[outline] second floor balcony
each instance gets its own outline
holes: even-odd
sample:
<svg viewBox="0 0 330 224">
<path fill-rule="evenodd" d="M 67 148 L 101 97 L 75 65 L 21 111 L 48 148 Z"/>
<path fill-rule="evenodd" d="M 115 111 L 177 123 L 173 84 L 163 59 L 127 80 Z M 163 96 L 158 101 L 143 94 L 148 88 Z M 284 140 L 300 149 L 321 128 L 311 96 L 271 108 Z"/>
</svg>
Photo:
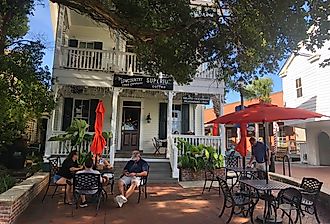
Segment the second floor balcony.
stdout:
<svg viewBox="0 0 330 224">
<path fill-rule="evenodd" d="M 128 52 L 124 52 L 113 50 L 101 50 L 81 48 L 67 47 L 61 47 L 61 53 L 59 62 L 60 68 L 80 70 L 99 71 L 110 73 L 110 72 L 119 73 L 123 73 L 132 75 L 135 74 L 143 74 L 143 71 L 139 67 L 136 54 Z M 217 78 L 220 69 L 198 69 L 195 76 L 196 79 L 204 79 L 213 80 Z"/>
</svg>

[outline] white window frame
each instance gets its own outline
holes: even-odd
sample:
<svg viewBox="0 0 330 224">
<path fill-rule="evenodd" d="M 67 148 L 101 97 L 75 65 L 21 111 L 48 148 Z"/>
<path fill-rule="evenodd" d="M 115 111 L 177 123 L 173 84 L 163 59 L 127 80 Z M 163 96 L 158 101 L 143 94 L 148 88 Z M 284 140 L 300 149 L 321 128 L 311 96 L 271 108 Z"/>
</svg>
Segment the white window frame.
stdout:
<svg viewBox="0 0 330 224">
<path fill-rule="evenodd" d="M 299 98 L 303 96 L 302 87 L 302 82 L 301 78 L 297 78 L 296 80 L 295 78 L 296 92 L 296 97 Z"/>
</svg>

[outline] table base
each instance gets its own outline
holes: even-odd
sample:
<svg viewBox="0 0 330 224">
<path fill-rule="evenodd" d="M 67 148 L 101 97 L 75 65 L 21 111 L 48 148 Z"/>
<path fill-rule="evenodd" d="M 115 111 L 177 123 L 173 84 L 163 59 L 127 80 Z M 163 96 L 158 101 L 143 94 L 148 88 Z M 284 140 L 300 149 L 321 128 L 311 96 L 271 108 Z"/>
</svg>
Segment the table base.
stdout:
<svg viewBox="0 0 330 224">
<path fill-rule="evenodd" d="M 283 221 L 281 217 L 277 217 L 276 219 L 276 223 L 275 220 L 275 216 L 271 216 L 265 220 L 263 219 L 266 219 L 262 216 L 261 215 L 257 216 L 256 220 L 261 223 L 273 224 L 282 223 Z"/>
</svg>

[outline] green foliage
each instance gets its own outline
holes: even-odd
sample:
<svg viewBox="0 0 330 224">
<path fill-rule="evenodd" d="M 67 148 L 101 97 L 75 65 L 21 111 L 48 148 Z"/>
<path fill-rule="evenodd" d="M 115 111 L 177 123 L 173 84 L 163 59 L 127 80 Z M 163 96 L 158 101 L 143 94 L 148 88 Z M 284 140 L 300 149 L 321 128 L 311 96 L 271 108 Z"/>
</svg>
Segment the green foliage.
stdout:
<svg viewBox="0 0 330 224">
<path fill-rule="evenodd" d="M 24 40 L 23 37 L 28 31 L 28 15 L 32 14 L 34 7 L 36 1 L 2 0 L 0 3 L 0 99 L 0 130 L 0 142 L 3 144 L 10 144 L 24 132 L 28 121 L 32 119 L 37 119 L 41 117 L 42 113 L 51 111 L 55 105 L 50 89 L 51 81 L 51 75 L 47 67 L 42 67 L 42 59 L 44 55 L 44 47 L 39 40 L 32 41 Z"/>
<path fill-rule="evenodd" d="M 223 167 L 224 163 L 224 159 L 223 155 L 217 153 L 216 149 L 214 147 L 210 146 L 206 146 L 202 144 L 200 144 L 197 146 L 191 144 L 186 141 L 179 139 L 177 145 L 178 150 L 180 155 L 178 159 L 178 166 L 181 168 L 195 170 L 193 171 L 198 171 L 202 170 L 206 168 L 210 169 L 214 169 Z"/>
<path fill-rule="evenodd" d="M 0 194 L 6 191 L 15 185 L 16 182 L 14 178 L 11 176 L 7 174 L 5 175 L 0 176 Z"/>
<path fill-rule="evenodd" d="M 210 67 L 218 65 L 223 69 L 218 79 L 225 80 L 227 85 L 232 85 L 242 73 L 247 80 L 257 75 L 273 72 L 279 68 L 279 62 L 302 46 L 314 51 L 319 47 L 323 46 L 324 42 L 329 39 L 329 19 L 330 1 L 300 0 L 255 0 L 227 1 L 219 0 L 209 1 L 209 6 L 192 6 L 188 0 L 104 0 L 94 1 L 64 0 L 50 0 L 70 7 L 98 21 L 106 24 L 111 28 L 119 31 L 134 42 L 135 50 L 139 57 L 143 70 L 154 76 L 160 72 L 173 76 L 180 84 L 190 81 L 193 76 L 198 65 L 204 62 L 209 62 Z M 312 27 L 315 32 L 306 32 Z M 303 44 L 297 45 L 302 40 Z"/>
<path fill-rule="evenodd" d="M 258 99 L 260 102 L 271 103 L 271 100 L 270 95 L 272 91 L 273 87 L 273 82 L 271 78 L 262 78 L 260 79 L 254 80 L 252 84 L 247 86 L 244 91 L 244 97 L 250 100 L 253 99 Z"/>
<path fill-rule="evenodd" d="M 81 152 L 79 156 L 78 161 L 77 161 L 79 165 L 84 165 L 85 161 L 88 159 L 94 158 L 93 157 L 93 156 L 91 152 L 90 151 L 88 152 Z"/>
</svg>

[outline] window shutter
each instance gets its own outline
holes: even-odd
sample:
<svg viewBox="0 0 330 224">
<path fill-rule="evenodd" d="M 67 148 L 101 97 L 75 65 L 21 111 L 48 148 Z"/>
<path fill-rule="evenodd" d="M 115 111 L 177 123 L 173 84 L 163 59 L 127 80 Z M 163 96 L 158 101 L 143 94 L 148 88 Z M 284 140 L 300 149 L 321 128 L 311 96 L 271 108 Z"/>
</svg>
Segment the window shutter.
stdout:
<svg viewBox="0 0 330 224">
<path fill-rule="evenodd" d="M 71 47 L 77 48 L 78 46 L 78 40 L 74 39 L 69 39 L 68 46 Z"/>
<path fill-rule="evenodd" d="M 89 124 L 89 130 L 90 132 L 94 132 L 95 130 L 94 126 L 95 126 L 96 113 L 95 111 L 97 107 L 99 100 L 100 99 L 91 99 L 90 106 Z"/>
<path fill-rule="evenodd" d="M 189 120 L 189 104 L 182 104 L 182 118 L 181 125 L 182 133 L 187 133 L 189 130 L 190 129 L 189 124 L 190 123 Z"/>
<path fill-rule="evenodd" d="M 166 139 L 167 137 L 167 103 L 160 103 L 159 110 L 159 139 Z"/>
<path fill-rule="evenodd" d="M 64 107 L 63 111 L 62 126 L 62 131 L 66 131 L 69 126 L 71 125 L 72 117 L 73 102 L 73 98 L 64 98 Z"/>
</svg>

